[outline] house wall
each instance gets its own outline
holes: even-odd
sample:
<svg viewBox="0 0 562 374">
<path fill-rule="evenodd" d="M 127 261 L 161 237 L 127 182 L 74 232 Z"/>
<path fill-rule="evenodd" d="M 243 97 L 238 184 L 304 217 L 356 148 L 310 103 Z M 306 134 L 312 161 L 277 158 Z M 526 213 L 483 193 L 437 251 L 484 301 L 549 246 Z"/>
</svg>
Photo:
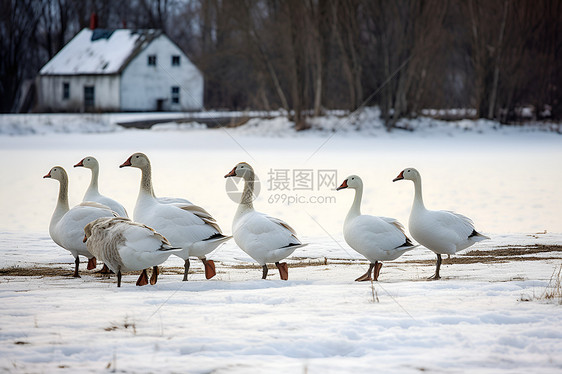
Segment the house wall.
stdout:
<svg viewBox="0 0 562 374">
<path fill-rule="evenodd" d="M 55 76 L 43 75 L 38 78 L 38 104 L 39 110 L 56 111 L 66 111 L 81 112 L 86 110 L 84 103 L 84 86 L 95 86 L 95 102 L 93 111 L 118 111 L 120 107 L 119 82 L 120 79 L 118 75 L 105 75 Z M 68 99 L 63 99 L 63 83 L 68 81 L 70 90 Z"/>
<path fill-rule="evenodd" d="M 127 65 L 121 76 L 121 88 L 120 93 L 122 110 L 133 111 L 157 110 L 157 100 L 162 100 L 162 109 L 170 111 L 185 111 L 202 109 L 203 103 L 203 91 L 204 83 L 202 74 L 189 60 L 183 52 L 165 36 L 162 35 L 155 39 Z M 172 86 L 179 86 L 179 104 L 172 104 Z M 148 66 L 148 55 L 157 55 L 157 61 L 156 66 Z M 180 55 L 180 66 L 172 66 L 172 55 Z"/>
</svg>

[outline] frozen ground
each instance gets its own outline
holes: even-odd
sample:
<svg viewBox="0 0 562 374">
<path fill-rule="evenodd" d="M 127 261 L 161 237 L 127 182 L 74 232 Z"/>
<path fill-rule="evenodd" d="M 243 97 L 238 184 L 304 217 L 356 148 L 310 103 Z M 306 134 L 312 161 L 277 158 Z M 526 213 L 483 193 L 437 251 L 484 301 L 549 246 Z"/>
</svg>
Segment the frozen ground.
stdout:
<svg viewBox="0 0 562 374">
<path fill-rule="evenodd" d="M 197 126 L 162 125 L 151 131 L 119 130 L 109 120 L 103 134 L 83 134 L 101 130 L 86 116 L 67 122 L 56 117 L 0 117 L 0 135 L 0 159 L 5 181 L 0 187 L 0 372 L 45 373 L 53 372 L 202 373 L 294 372 L 301 373 L 363 372 L 400 373 L 517 373 L 524 372 L 559 373 L 562 369 L 562 308 L 556 273 L 562 265 L 561 177 L 562 139 L 555 128 L 505 128 L 487 121 L 446 123 L 425 119 L 403 124 L 415 131 L 384 132 L 374 111 L 355 121 L 320 118 L 312 132 L 296 134 L 283 118 L 250 122 L 244 127 L 227 130 L 204 130 Z M 337 168 L 339 183 L 347 174 L 359 173 L 367 183 L 363 213 L 398 217 L 406 226 L 413 186 L 390 182 L 403 167 L 420 165 L 423 170 L 427 207 L 453 209 L 472 217 L 479 229 L 492 237 L 445 261 L 440 282 L 424 281 L 434 271 L 434 254 L 420 247 L 383 266 L 379 282 L 372 284 L 352 281 L 367 270 L 367 263 L 345 244 L 340 230 L 353 193 L 321 191 L 339 199 L 330 205 L 268 204 L 265 188 L 255 206 L 292 223 L 308 246 L 297 250 L 289 259 L 289 282 L 279 281 L 276 268 L 262 281 L 260 268 L 230 241 L 209 256 L 217 263 L 218 276 L 205 281 L 200 262 L 194 260 L 189 282 L 181 282 L 181 260 L 172 256 L 162 267 L 164 272 L 156 286 L 135 287 L 136 274 L 125 275 L 123 287 L 117 289 L 115 278 L 105 279 L 81 266 L 82 278 L 72 279 L 72 257 L 53 243 L 47 229 L 57 191 L 56 183 L 41 178 L 55 163 L 65 166 L 70 174 L 71 205 L 79 201 L 89 181 L 89 173 L 71 166 L 90 153 L 101 162 L 100 190 L 121 201 L 132 212 L 138 188 L 138 172 L 116 168 L 133 151 L 146 151 L 153 162 L 156 192 L 161 195 L 187 197 L 208 208 L 228 234 L 235 207 L 224 192 L 223 176 L 241 159 L 255 163 L 264 176 L 270 167 Z M 557 299 L 544 298 L 550 293 L 559 294 Z"/>
<path fill-rule="evenodd" d="M 295 252 L 290 262 L 290 281 L 280 281 L 276 270 L 272 270 L 268 280 L 260 280 L 261 270 L 256 266 L 249 266 L 245 255 L 230 242 L 211 256 L 217 263 L 218 275 L 210 281 L 204 280 L 201 265 L 196 261 L 190 281 L 181 283 L 181 259 L 169 258 L 157 286 L 135 287 L 136 275 L 125 275 L 123 287 L 118 290 L 114 279 L 102 279 L 96 274 L 83 270 L 81 279 L 70 278 L 73 260 L 44 234 L 6 234 L 0 244 L 5 264 L 0 281 L 1 314 L 0 347 L 0 368 L 6 372 L 119 372 L 152 373 L 156 372 L 223 373 L 271 372 L 276 373 L 372 372 L 397 373 L 434 372 L 531 372 L 558 373 L 562 368 L 562 317 L 560 299 L 553 301 L 544 300 L 553 273 L 562 261 L 562 247 L 539 247 L 538 252 L 517 246 L 562 243 L 562 235 L 505 235 L 475 246 L 473 250 L 489 250 L 509 245 L 514 255 L 480 255 L 468 251 L 452 258 L 472 261 L 443 265 L 443 279 L 434 283 L 423 280 L 433 272 L 433 255 L 421 248 L 383 266 L 379 283 L 357 283 L 352 280 L 366 270 L 366 261 L 351 260 L 358 257 L 325 237 L 304 239 L 315 244 Z"/>
</svg>

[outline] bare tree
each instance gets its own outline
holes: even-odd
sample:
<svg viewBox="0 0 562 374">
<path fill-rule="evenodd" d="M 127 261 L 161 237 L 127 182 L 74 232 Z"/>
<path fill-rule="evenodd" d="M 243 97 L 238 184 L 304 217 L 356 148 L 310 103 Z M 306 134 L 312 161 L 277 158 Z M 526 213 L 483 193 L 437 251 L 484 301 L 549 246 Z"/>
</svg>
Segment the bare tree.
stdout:
<svg viewBox="0 0 562 374">
<path fill-rule="evenodd" d="M 562 117 L 562 2 L 557 0 L 467 0 L 461 3 L 444 0 L 207 0 L 135 0 L 120 2 L 109 0 L 0 0 L 0 107 L 2 111 L 14 110 L 21 82 L 29 79 L 83 27 L 88 27 L 91 12 L 97 13 L 100 28 L 161 28 L 184 50 L 205 75 L 205 103 L 207 107 L 236 109 L 284 108 L 297 129 L 307 129 L 307 116 L 321 114 L 324 107 L 355 109 L 363 104 L 380 106 L 387 128 L 392 130 L 401 118 L 416 115 L 424 108 L 471 106 L 477 109 L 477 115 L 508 122 L 516 119 L 517 108 L 531 105 L 538 116 Z"/>
<path fill-rule="evenodd" d="M 558 109 L 560 104 L 554 93 L 560 90 L 560 79 L 556 77 L 560 68 L 560 51 L 562 47 L 562 37 L 560 33 L 560 22 L 562 22 L 562 6 L 559 1 L 549 0 L 526 1 L 522 0 L 510 2 L 503 0 L 471 0 L 467 2 L 472 39 L 471 47 L 469 51 L 476 83 L 472 100 L 479 116 L 506 121 L 515 117 L 515 108 L 531 104 L 539 111 L 547 105 Z"/>
<path fill-rule="evenodd" d="M 38 60 L 34 50 L 34 38 L 39 17 L 39 11 L 32 0 L 0 0 L 0 112 L 8 112 L 13 110 L 19 88 L 24 79 L 32 77 L 34 62 Z"/>
<path fill-rule="evenodd" d="M 436 0 L 431 0 L 422 2 L 414 0 L 405 0 L 388 2 L 382 0 L 367 2 L 363 12 L 366 38 L 373 47 L 368 53 L 369 61 L 373 61 L 374 65 L 370 77 L 376 82 L 375 87 L 383 87 L 379 101 L 387 129 L 392 129 L 400 118 L 411 114 L 419 110 L 423 95 L 430 83 L 427 77 L 433 77 L 433 72 L 440 66 L 436 60 L 440 56 L 435 52 L 440 49 L 445 38 L 444 23 L 447 12 L 447 2 Z"/>
<path fill-rule="evenodd" d="M 332 16 L 333 34 L 339 48 L 340 56 L 344 75 L 347 82 L 349 98 L 349 107 L 352 111 L 357 108 L 363 99 L 363 86 L 361 82 L 362 74 L 362 67 L 360 57 L 358 14 L 360 5 L 360 1 L 350 0 L 337 0 L 332 2 Z"/>
</svg>

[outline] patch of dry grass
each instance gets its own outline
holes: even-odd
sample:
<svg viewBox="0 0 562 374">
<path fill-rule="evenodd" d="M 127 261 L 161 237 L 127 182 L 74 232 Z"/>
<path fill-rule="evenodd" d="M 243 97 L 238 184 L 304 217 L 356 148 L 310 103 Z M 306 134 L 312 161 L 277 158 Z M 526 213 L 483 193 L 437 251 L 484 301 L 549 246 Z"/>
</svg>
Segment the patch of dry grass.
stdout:
<svg viewBox="0 0 562 374">
<path fill-rule="evenodd" d="M 63 276 L 72 276 L 73 272 L 69 269 L 65 269 L 57 267 L 47 267 L 41 266 L 29 267 L 24 267 L 14 266 L 0 269 L 0 277 L 7 276 L 20 276 L 24 277 L 29 276 L 50 277 Z"/>
<path fill-rule="evenodd" d="M 0 268 L 0 277 L 20 276 L 25 277 L 29 276 L 46 277 L 72 277 L 73 273 L 74 267 L 69 265 L 68 268 L 61 267 L 61 264 L 48 264 L 52 266 L 43 266 L 25 267 L 15 266 L 4 268 Z M 99 269 L 93 270 L 80 269 L 79 273 L 82 275 L 87 275 L 102 278 L 107 278 L 107 274 L 99 273 Z M 133 272 L 126 272 L 122 275 L 138 275 L 140 271 L 135 271 Z M 183 267 L 182 269 L 182 275 L 183 273 Z M 110 275 L 114 276 L 116 275 L 112 274 Z"/>
<path fill-rule="evenodd" d="M 484 263 L 502 263 L 520 261 L 539 261 L 557 259 L 562 259 L 562 245 L 533 245 L 531 246 L 505 246 L 490 250 L 472 250 L 462 254 L 456 255 L 450 258 L 443 258 L 443 264 L 461 264 Z M 433 259 L 429 260 L 413 260 L 403 261 L 402 263 L 432 264 L 436 261 Z M 527 256 L 542 253 L 552 253 L 554 252 L 560 252 L 560 256 Z M 397 261 L 393 263 L 401 263 Z"/>
<path fill-rule="evenodd" d="M 122 323 L 113 323 L 108 327 L 104 328 L 104 330 L 110 332 L 110 331 L 114 331 L 120 329 L 127 329 L 131 328 L 131 332 L 135 335 L 136 335 L 137 331 L 135 322 L 130 322 L 128 317 L 127 315 Z"/>
<path fill-rule="evenodd" d="M 506 257 L 517 256 L 541 253 L 556 252 L 562 252 L 562 245 L 533 245 L 531 246 L 506 246 L 498 247 L 497 249 L 485 251 L 481 250 L 472 250 L 462 255 L 465 256 L 476 256 L 480 257 L 485 256 L 502 257 Z"/>
<path fill-rule="evenodd" d="M 553 301 L 558 303 L 558 304 L 562 305 L 562 263 L 559 267 L 554 270 L 547 287 L 544 293 L 541 298 L 549 301 Z"/>
</svg>

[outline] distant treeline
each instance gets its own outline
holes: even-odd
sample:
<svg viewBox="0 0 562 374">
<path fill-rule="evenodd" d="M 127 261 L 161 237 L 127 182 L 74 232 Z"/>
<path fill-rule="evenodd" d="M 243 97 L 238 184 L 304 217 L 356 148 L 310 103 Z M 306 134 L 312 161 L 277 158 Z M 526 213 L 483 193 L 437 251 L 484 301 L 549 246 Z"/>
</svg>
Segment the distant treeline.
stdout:
<svg viewBox="0 0 562 374">
<path fill-rule="evenodd" d="M 538 118 L 562 119 L 562 1 L 558 0 L 193 0 L 0 0 L 0 111 L 8 112 L 17 107 L 18 94 L 23 81 L 34 78 L 41 66 L 57 53 L 81 28 L 88 26 L 91 13 L 96 12 L 101 28 L 159 28 L 165 31 L 203 72 L 206 80 L 205 107 L 219 109 L 288 109 L 298 128 L 307 128 L 306 116 L 321 114 L 324 109 L 356 109 L 362 105 L 379 105 L 388 127 L 393 127 L 399 118 L 416 115 L 426 108 L 474 108 L 476 116 L 510 122 L 520 119 L 523 113 Z"/>
</svg>

